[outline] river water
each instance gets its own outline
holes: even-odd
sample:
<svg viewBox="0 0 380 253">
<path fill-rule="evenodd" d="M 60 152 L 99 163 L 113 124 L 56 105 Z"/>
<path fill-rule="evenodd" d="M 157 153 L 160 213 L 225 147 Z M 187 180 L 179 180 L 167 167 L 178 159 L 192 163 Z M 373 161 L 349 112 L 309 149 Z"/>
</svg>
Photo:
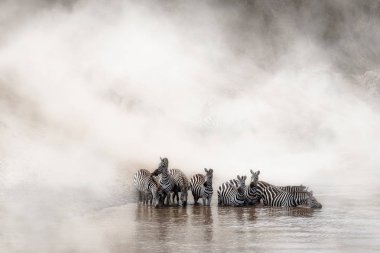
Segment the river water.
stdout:
<svg viewBox="0 0 380 253">
<path fill-rule="evenodd" d="M 137 203 L 132 197 L 125 198 L 124 203 L 113 204 L 75 214 L 61 204 L 54 210 L 54 214 L 42 205 L 34 217 L 31 208 L 9 213 L 0 212 L 0 219 L 2 226 L 0 230 L 0 252 L 71 252 L 112 253 L 143 252 L 317 252 L 380 252 L 380 193 L 376 187 L 351 186 L 341 187 L 318 186 L 314 188 L 316 197 L 323 205 L 322 209 L 315 210 L 304 208 L 275 208 L 259 206 L 255 207 L 217 207 L 215 195 L 211 207 L 199 205 L 194 206 L 190 195 L 188 207 L 178 206 L 155 208 Z M 58 215 L 58 210 L 65 210 Z"/>
<path fill-rule="evenodd" d="M 323 204 L 323 208 L 318 210 L 302 208 L 240 207 L 219 207 L 215 204 L 216 197 L 211 207 L 189 205 L 185 208 L 179 207 L 154 208 L 135 203 L 103 209 L 93 216 L 95 220 L 104 225 L 109 233 L 108 242 L 112 252 L 254 252 L 312 252 L 316 251 L 331 252 L 380 252 L 380 194 L 374 192 L 355 194 L 355 190 L 350 187 L 342 188 L 346 190 L 335 191 L 333 187 L 325 187 L 321 194 L 315 194 L 318 200 Z M 369 196 L 378 197 L 370 200 Z M 114 224 L 117 216 L 117 225 Z"/>
</svg>

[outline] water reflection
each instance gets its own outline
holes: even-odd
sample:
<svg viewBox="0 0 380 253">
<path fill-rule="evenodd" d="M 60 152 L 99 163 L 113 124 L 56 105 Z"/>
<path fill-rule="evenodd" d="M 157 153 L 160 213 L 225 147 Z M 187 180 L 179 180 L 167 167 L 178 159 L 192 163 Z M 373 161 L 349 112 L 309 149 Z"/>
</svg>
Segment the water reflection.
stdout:
<svg viewBox="0 0 380 253">
<path fill-rule="evenodd" d="M 220 218 L 219 221 L 222 225 L 230 225 L 232 221 L 234 224 L 233 225 L 239 225 L 243 226 L 247 224 L 250 224 L 255 223 L 256 217 L 257 219 L 256 212 L 256 207 L 251 206 L 245 207 L 234 207 L 225 206 L 221 207 L 218 207 L 218 217 L 224 217 L 224 216 L 228 217 L 228 219 Z"/>
<path fill-rule="evenodd" d="M 312 217 L 315 210 L 310 208 L 294 207 L 262 207 L 262 211 L 266 213 L 270 216 L 280 217 L 282 216 L 301 217 Z M 318 212 L 319 210 L 315 211 Z"/>
<path fill-rule="evenodd" d="M 123 217 L 130 217 L 133 213 L 135 218 L 132 224 L 135 228 L 127 228 L 134 231 L 128 239 L 129 243 L 119 243 L 121 252 L 195 252 L 199 251 L 236 252 L 312 252 L 316 251 L 339 252 L 343 250 L 347 251 L 356 252 L 367 247 L 373 250 L 380 250 L 380 244 L 377 239 L 379 235 L 379 217 L 380 202 L 369 202 L 365 205 L 361 203 L 357 206 L 353 205 L 348 208 L 343 208 L 345 202 L 338 201 L 336 195 L 323 195 L 324 208 L 320 210 L 296 207 L 283 208 L 279 207 L 250 206 L 246 207 L 220 207 L 213 205 L 208 207 L 201 205 L 182 207 L 175 206 L 171 207 L 155 208 L 138 204 L 132 204 L 123 210 Z M 131 245 L 125 249 L 126 244 Z"/>
<path fill-rule="evenodd" d="M 196 205 L 191 208 L 191 225 L 196 232 L 196 234 L 199 238 L 198 239 L 202 240 L 206 239 L 207 241 L 211 241 L 213 238 L 213 220 L 212 209 L 210 206 Z"/>
</svg>

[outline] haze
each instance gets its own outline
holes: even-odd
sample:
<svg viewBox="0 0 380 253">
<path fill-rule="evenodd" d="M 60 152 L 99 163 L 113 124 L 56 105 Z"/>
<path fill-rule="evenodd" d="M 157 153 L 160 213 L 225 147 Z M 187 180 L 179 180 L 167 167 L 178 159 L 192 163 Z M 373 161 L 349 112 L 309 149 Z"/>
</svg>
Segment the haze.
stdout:
<svg viewBox="0 0 380 253">
<path fill-rule="evenodd" d="M 239 174 L 248 175 L 250 169 L 261 170 L 261 179 L 278 185 L 301 184 L 310 185 L 317 195 L 319 185 L 371 185 L 378 192 L 379 168 L 380 123 L 379 104 L 380 80 L 379 62 L 380 56 L 380 4 L 375 1 L 231 1 L 124 1 L 20 1 L 0 2 L 0 211 L 3 216 L 3 229 L 7 234 L 28 233 L 25 244 L 10 245 L 6 239 L 1 247 L 8 252 L 26 251 L 28 242 L 46 239 L 43 230 L 52 222 L 59 222 L 67 216 L 102 207 L 127 203 L 132 192 L 131 177 L 138 168 L 156 169 L 160 157 L 168 157 L 172 168 L 180 168 L 189 175 L 203 171 L 205 167 L 214 169 L 216 184 Z"/>
</svg>

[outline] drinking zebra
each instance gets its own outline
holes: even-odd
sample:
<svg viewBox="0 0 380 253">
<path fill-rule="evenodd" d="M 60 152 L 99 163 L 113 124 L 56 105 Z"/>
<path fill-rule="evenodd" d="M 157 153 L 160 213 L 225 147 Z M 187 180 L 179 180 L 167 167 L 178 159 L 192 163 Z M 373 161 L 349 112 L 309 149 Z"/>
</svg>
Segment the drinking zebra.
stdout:
<svg viewBox="0 0 380 253">
<path fill-rule="evenodd" d="M 304 191 L 292 192 L 288 192 L 281 189 L 277 187 L 263 181 L 259 181 L 257 185 L 257 193 L 260 199 L 261 197 L 265 206 L 273 206 L 294 207 L 303 205 L 312 208 L 322 208 L 322 206 L 314 197 L 312 192 Z"/>
<path fill-rule="evenodd" d="M 194 200 L 194 204 L 197 204 L 200 197 L 203 201 L 203 205 L 205 205 L 209 206 L 211 202 L 213 191 L 212 183 L 213 179 L 213 169 L 209 169 L 205 168 L 206 175 L 198 174 L 194 175 L 190 180 L 190 189 L 191 189 Z"/>
<path fill-rule="evenodd" d="M 220 186 L 219 187 L 217 192 L 218 196 L 218 204 L 220 205 L 235 206 L 241 206 L 245 205 L 245 181 L 247 177 L 245 176 L 237 176 L 238 182 L 237 180 L 238 186 L 235 185 L 236 180 L 230 180 L 224 183 Z"/>
<path fill-rule="evenodd" d="M 172 177 L 175 183 L 175 188 L 173 196 L 173 204 L 176 196 L 177 202 L 179 205 L 179 199 L 178 192 L 182 192 L 181 193 L 180 197 L 182 205 L 185 206 L 187 205 L 187 201 L 189 186 L 190 188 L 189 182 L 186 176 L 181 170 L 177 169 L 171 169 L 170 168 L 169 173 Z"/>
<path fill-rule="evenodd" d="M 143 202 L 144 204 L 148 204 L 148 201 L 149 202 L 151 206 L 152 204 L 157 207 L 161 202 L 163 199 L 163 193 L 159 184 L 153 177 L 151 173 L 148 170 L 144 169 L 139 169 L 135 174 L 133 180 L 134 185 L 136 189 L 139 193 L 139 201 Z"/>
<path fill-rule="evenodd" d="M 157 175 L 161 174 L 161 179 L 160 177 L 159 183 L 166 196 L 163 198 L 166 198 L 167 202 L 165 203 L 170 206 L 170 199 L 171 193 L 175 190 L 176 190 L 175 186 L 175 182 L 173 178 L 169 173 L 168 169 L 168 165 L 169 163 L 167 158 L 160 158 L 161 161 L 158 168 L 152 173 L 155 176 L 159 176 Z"/>
</svg>

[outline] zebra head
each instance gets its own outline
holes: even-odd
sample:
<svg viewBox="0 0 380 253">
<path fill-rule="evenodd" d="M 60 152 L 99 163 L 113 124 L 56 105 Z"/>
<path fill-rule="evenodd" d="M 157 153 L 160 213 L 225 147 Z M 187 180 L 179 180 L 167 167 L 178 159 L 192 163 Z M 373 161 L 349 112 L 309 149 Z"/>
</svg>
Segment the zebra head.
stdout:
<svg viewBox="0 0 380 253">
<path fill-rule="evenodd" d="M 248 176 L 241 176 L 237 175 L 237 180 L 238 178 L 239 184 L 238 191 L 242 192 L 246 191 L 245 190 L 246 185 L 245 187 L 245 181 L 247 177 Z"/>
<path fill-rule="evenodd" d="M 250 187 L 256 187 L 258 182 L 258 177 L 260 173 L 260 170 L 256 171 L 258 172 L 253 172 L 252 168 L 250 171 L 251 172 L 251 176 Z"/>
<path fill-rule="evenodd" d="M 166 197 L 166 193 L 158 183 L 158 186 L 156 196 L 156 203 L 155 207 L 163 206 L 165 197 Z"/>
<path fill-rule="evenodd" d="M 183 206 L 186 206 L 187 205 L 187 201 L 188 193 L 187 191 L 181 191 L 180 199 Z"/>
<path fill-rule="evenodd" d="M 160 175 L 158 174 L 164 173 L 162 172 L 168 169 L 168 163 L 169 163 L 167 158 L 161 158 L 160 156 L 160 163 L 158 167 L 152 174 L 155 176 Z"/>
<path fill-rule="evenodd" d="M 213 174 L 213 169 L 209 169 L 205 168 L 204 171 L 205 169 L 206 175 L 204 177 L 204 182 L 205 180 L 204 184 L 205 188 L 207 185 L 211 185 L 212 184 Z"/>
<path fill-rule="evenodd" d="M 311 208 L 315 208 L 318 209 L 322 208 L 322 204 L 319 203 L 313 195 L 313 194 L 312 190 L 311 192 L 308 192 L 309 197 L 307 199 L 307 206 Z"/>
</svg>

